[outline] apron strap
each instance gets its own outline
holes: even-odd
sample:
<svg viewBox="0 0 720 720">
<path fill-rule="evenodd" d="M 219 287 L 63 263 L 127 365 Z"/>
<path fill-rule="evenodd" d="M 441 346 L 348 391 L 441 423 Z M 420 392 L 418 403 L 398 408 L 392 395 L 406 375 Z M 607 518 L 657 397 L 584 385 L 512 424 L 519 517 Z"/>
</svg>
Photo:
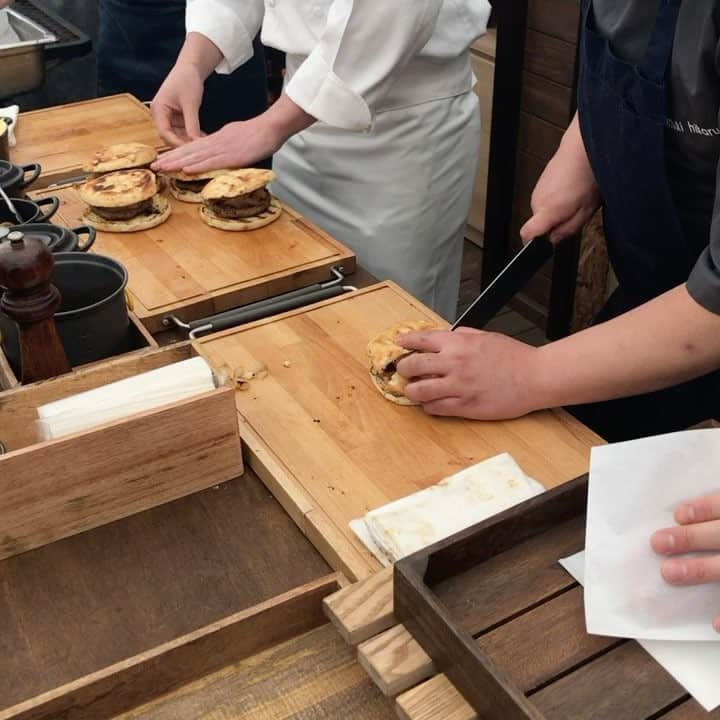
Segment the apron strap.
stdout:
<svg viewBox="0 0 720 720">
<path fill-rule="evenodd" d="M 659 7 L 650 41 L 644 58 L 640 67 L 646 77 L 659 83 L 665 79 L 671 61 L 676 27 L 682 0 L 660 0 Z"/>
</svg>

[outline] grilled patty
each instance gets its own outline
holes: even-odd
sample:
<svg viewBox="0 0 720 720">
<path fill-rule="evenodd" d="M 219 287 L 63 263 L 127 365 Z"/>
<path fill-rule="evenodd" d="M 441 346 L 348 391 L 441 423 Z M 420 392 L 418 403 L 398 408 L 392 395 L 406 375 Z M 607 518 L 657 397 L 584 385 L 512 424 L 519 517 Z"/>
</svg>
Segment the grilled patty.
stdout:
<svg viewBox="0 0 720 720">
<path fill-rule="evenodd" d="M 150 198 L 146 200 L 126 206 L 114 208 L 106 208 L 95 206 L 91 208 L 96 214 L 102 218 L 113 221 L 129 220 L 142 214 L 151 214 L 153 211 L 153 199 Z"/>
<path fill-rule="evenodd" d="M 186 180 L 173 179 L 172 181 L 176 188 L 180 190 L 196 193 L 200 193 L 209 181 L 207 179 L 201 180 L 186 181 Z"/>
<path fill-rule="evenodd" d="M 271 198 L 270 194 L 265 187 L 250 194 L 231 199 L 213 200 L 208 203 L 209 208 L 217 216 L 228 219 L 240 219 L 259 215 L 266 211 L 270 206 Z"/>
</svg>

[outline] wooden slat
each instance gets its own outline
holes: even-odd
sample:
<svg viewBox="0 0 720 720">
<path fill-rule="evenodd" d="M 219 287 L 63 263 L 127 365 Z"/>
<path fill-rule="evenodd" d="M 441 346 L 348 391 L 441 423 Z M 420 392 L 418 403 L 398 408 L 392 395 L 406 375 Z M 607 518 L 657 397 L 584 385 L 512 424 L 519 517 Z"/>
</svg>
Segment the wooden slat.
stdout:
<svg viewBox="0 0 720 720">
<path fill-rule="evenodd" d="M 525 154 L 536 158 L 546 163 L 550 160 L 557 150 L 563 135 L 562 129 L 538 117 L 522 112 L 520 118 L 519 143 L 518 149 Z"/>
<path fill-rule="evenodd" d="M 434 675 L 437 672 L 432 660 L 401 623 L 358 646 L 358 660 L 385 696 L 394 697 Z"/>
<path fill-rule="evenodd" d="M 478 720 L 478 716 L 471 706 L 443 674 L 438 674 L 433 678 L 402 694 L 396 699 L 396 708 L 398 716 L 403 720 Z"/>
<path fill-rule="evenodd" d="M 525 69 L 529 72 L 541 77 L 569 88 L 574 87 L 576 55 L 576 45 L 569 43 L 546 34 L 528 30 L 526 39 L 525 60 Z"/>
<path fill-rule="evenodd" d="M 392 568 L 387 568 L 326 598 L 323 602 L 325 614 L 349 644 L 356 645 L 392 627 L 395 623 L 393 612 L 393 597 Z"/>
<path fill-rule="evenodd" d="M 331 544 L 339 555 L 348 551 L 352 556 L 342 569 L 352 579 L 359 577 L 345 570 L 358 565 L 357 558 L 367 558 L 363 578 L 381 567 L 349 529 L 348 523 L 372 509 L 431 485 L 465 467 L 502 452 L 510 452 L 524 471 L 548 487 L 560 484 L 587 470 L 590 446 L 602 441 L 563 412 L 544 412 L 508 422 L 488 423 L 432 417 L 416 407 L 402 407 L 385 401 L 370 381 L 366 348 L 368 340 L 394 322 L 416 318 L 439 319 L 392 283 L 383 283 L 359 292 L 198 340 L 196 345 L 213 366 L 244 366 L 260 360 L 270 369 L 267 378 L 252 383 L 249 391 L 236 393 L 236 404 L 242 419 L 241 434 L 249 443 L 266 448 L 265 459 L 274 464 L 275 471 L 269 473 L 283 489 L 288 503 L 297 495 L 310 506 L 292 514 L 299 521 L 315 509 L 325 514 L 334 537 Z"/>
<path fill-rule="evenodd" d="M 586 630 L 582 588 L 576 587 L 528 612 L 478 639 L 479 646 L 501 667 L 505 668 L 516 683 L 527 693 L 558 676 L 585 663 L 591 658 L 624 641 L 613 638 L 587 635 Z"/>
<path fill-rule="evenodd" d="M 619 647 L 548 686 L 531 697 L 533 704 L 550 720 L 558 718 L 604 720 L 615 720 L 619 717 L 642 718 L 653 716 L 683 697 L 686 693 L 675 680 L 636 643 L 630 642 Z"/>
<path fill-rule="evenodd" d="M 90 676 L 78 680 L 47 694 L 0 712 L 0 720 L 48 720 L 62 713 L 77 720 L 98 720 L 109 717 L 174 688 L 309 630 L 322 624 L 321 598 L 338 587 L 334 575 L 313 582 L 259 605 L 231 616 Z"/>
<path fill-rule="evenodd" d="M 250 470 L 241 477 L 205 491 L 0 562 L 0 710 L 52 691 L 82 677 L 88 676 L 328 574 L 331 570 Z"/>
<path fill-rule="evenodd" d="M 137 233 L 117 233 L 99 232 L 92 251 L 111 256 L 123 263 L 129 271 L 128 290 L 138 317 L 152 333 L 163 330 L 162 319 L 172 313 L 186 321 L 198 319 L 247 303 L 330 279 L 330 267 L 342 266 L 347 274 L 355 270 L 355 257 L 352 252 L 287 206 L 277 221 L 256 231 L 237 233 L 211 228 L 200 219 L 198 205 L 181 202 L 168 196 L 172 211 L 170 218 L 160 226 Z M 86 207 L 73 186 L 33 193 L 31 197 L 43 197 L 53 193 L 61 199 L 62 205 L 57 214 L 57 221 L 70 227 L 83 223 L 82 217 Z"/>
<path fill-rule="evenodd" d="M 720 717 L 720 708 L 708 713 L 698 702 L 693 699 L 689 699 L 681 704 L 677 707 L 662 715 L 662 720 L 718 720 Z"/>
<path fill-rule="evenodd" d="M 36 189 L 77 174 L 86 160 L 90 158 L 96 150 L 111 143 L 140 142 L 159 148 L 165 147 L 155 128 L 149 109 L 131 95 L 123 94 L 103 98 L 53 107 L 20 114 L 16 131 L 17 145 L 11 149 L 11 160 L 18 164 L 39 162 L 44 170 L 40 179 L 32 188 Z"/>
<path fill-rule="evenodd" d="M 344 718 L 351 720 L 392 720 L 395 716 L 390 702 L 382 696 L 355 660 L 352 648 L 348 647 L 329 624 L 213 673 L 113 720 L 237 720 L 336 720 Z"/>
<path fill-rule="evenodd" d="M 547 121 L 563 129 L 567 127 L 571 118 L 572 100 L 572 93 L 571 89 L 526 71 L 523 75 L 523 81 L 521 105 L 522 110 Z"/>
<path fill-rule="evenodd" d="M 224 388 L 63 438 L 25 447 L 0 457 L 0 560 L 226 481 L 242 473 L 243 467 L 232 388 Z M 0 408 L 0 417 L 11 419 L 11 414 L 5 415 Z"/>
<path fill-rule="evenodd" d="M 580 0 L 529 0 L 528 7 L 528 18 L 527 23 L 529 28 L 561 39 L 569 43 L 577 43 L 580 18 Z"/>
</svg>

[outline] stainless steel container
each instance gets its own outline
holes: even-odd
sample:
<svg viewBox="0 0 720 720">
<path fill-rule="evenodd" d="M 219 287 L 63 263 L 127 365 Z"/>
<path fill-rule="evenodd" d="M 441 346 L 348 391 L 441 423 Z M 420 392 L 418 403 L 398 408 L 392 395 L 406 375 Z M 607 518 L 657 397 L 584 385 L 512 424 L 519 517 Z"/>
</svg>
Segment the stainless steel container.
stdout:
<svg viewBox="0 0 720 720">
<path fill-rule="evenodd" d="M 3 44 L 0 38 L 0 80 L 1 96 L 8 97 L 30 91 L 43 84 L 45 69 L 43 46 L 56 41 L 56 36 L 30 19 L 11 9 L 6 9 L 10 28 L 19 39 L 10 41 Z"/>
</svg>

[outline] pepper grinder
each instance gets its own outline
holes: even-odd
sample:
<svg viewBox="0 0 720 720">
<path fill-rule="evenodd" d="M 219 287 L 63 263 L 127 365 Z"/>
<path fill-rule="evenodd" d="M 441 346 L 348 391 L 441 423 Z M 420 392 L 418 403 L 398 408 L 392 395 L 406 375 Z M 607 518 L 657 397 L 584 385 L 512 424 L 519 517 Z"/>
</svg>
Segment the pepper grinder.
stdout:
<svg viewBox="0 0 720 720">
<path fill-rule="evenodd" d="M 18 325 L 21 368 L 21 383 L 25 384 L 50 378 L 70 371 L 71 367 L 60 339 L 53 315 L 62 301 L 59 291 L 49 282 L 54 264 L 52 254 L 42 240 L 17 230 L 10 232 L 8 228 L 0 228 L 0 290 L 5 290 L 0 297 L 0 310 Z"/>
</svg>

